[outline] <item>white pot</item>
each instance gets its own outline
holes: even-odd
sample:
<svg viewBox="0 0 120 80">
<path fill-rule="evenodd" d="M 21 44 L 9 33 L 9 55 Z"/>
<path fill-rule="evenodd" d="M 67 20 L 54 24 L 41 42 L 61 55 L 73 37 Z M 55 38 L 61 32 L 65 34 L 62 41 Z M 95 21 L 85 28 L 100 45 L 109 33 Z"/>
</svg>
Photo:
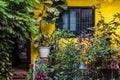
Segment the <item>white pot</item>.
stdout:
<svg viewBox="0 0 120 80">
<path fill-rule="evenodd" d="M 50 52 L 50 47 L 39 47 L 40 57 L 48 57 Z"/>
</svg>

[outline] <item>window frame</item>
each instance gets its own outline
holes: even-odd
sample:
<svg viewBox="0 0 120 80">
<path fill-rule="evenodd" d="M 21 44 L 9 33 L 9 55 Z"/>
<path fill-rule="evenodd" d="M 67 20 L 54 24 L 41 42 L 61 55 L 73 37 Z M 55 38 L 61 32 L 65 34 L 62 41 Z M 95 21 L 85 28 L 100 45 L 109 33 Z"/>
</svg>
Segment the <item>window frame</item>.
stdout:
<svg viewBox="0 0 120 80">
<path fill-rule="evenodd" d="M 93 26 L 94 28 L 95 24 L 95 7 L 93 6 L 68 6 L 68 9 L 65 11 L 68 12 L 68 21 L 69 19 L 68 24 L 68 30 L 70 30 L 70 9 L 78 9 L 82 10 L 87 9 L 91 9 L 92 11 L 92 23 L 91 23 Z M 77 33 L 79 35 L 78 33 L 80 33 L 80 30 L 78 30 L 79 25 L 78 27 L 77 24 L 78 23 L 76 19 L 76 30 L 74 31 L 70 31 L 73 32 L 77 37 Z M 63 25 L 58 22 L 58 28 L 63 29 L 63 26 L 60 25 Z M 63 17 L 64 11 L 60 16 L 61 21 L 62 19 L 62 15 Z M 92 33 L 93 35 L 93 31 L 89 31 L 88 33 Z M 82 18 L 82 14 L 79 13 L 81 15 L 80 18 L 81 16 Z M 80 12 L 81 12 L 81 11 L 80 10 Z M 77 16 L 76 17 L 77 19 Z M 58 21 L 59 21 L 59 20 L 58 19 Z M 81 24 L 80 23 L 80 25 L 81 25 Z M 60 26 L 60 27 L 59 28 L 59 26 Z M 88 28 L 88 27 L 87 26 L 87 28 Z"/>
</svg>

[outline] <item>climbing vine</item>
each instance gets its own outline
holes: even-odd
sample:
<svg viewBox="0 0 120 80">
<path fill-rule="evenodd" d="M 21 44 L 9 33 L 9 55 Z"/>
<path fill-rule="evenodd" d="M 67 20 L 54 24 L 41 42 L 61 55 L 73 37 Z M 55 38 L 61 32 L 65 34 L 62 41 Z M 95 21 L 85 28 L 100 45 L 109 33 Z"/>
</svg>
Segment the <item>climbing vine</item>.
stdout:
<svg viewBox="0 0 120 80">
<path fill-rule="evenodd" d="M 12 47 L 14 43 L 13 38 L 19 37 L 21 36 L 27 39 L 30 39 L 30 35 L 29 34 L 30 32 L 34 33 L 36 29 L 35 26 L 35 24 L 36 20 L 32 18 L 33 5 L 31 0 L 0 0 L 0 80 L 12 80 L 12 75 L 13 77 L 12 70 L 12 63 L 10 59 L 12 51 Z"/>
</svg>

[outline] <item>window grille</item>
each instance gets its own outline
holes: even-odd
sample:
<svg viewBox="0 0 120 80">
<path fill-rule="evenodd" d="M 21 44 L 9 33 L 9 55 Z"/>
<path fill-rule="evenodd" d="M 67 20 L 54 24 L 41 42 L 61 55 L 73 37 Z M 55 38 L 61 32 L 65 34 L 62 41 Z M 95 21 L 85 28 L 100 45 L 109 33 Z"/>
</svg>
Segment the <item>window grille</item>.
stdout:
<svg viewBox="0 0 120 80">
<path fill-rule="evenodd" d="M 94 21 L 95 23 L 94 19 L 95 17 L 93 16 L 95 16 L 94 12 L 95 14 L 94 7 L 69 7 L 67 11 L 66 11 L 62 14 L 61 15 L 59 20 L 58 21 L 58 28 L 71 31 L 72 32 L 76 35 L 76 36 L 81 34 L 84 30 L 88 32 L 86 33 L 91 33 L 93 32 L 87 29 L 94 26 Z"/>
</svg>

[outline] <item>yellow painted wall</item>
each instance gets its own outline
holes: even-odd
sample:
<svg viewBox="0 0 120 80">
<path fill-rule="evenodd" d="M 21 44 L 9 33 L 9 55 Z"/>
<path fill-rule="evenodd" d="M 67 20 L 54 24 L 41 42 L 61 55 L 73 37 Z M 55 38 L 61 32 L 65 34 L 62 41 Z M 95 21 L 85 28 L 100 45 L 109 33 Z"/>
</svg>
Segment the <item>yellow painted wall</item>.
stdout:
<svg viewBox="0 0 120 80">
<path fill-rule="evenodd" d="M 110 21 L 112 18 L 113 14 L 117 13 L 118 11 L 120 14 L 120 7 L 119 9 L 120 1 L 120 0 L 67 0 L 67 5 L 70 6 L 93 6 L 97 4 L 101 4 L 101 8 L 100 9 L 102 13 L 102 14 L 105 18 L 106 21 Z M 31 62 L 32 64 L 35 58 L 36 58 L 38 54 L 38 50 L 35 49 L 33 45 L 34 41 L 32 41 L 31 44 Z M 43 29 L 45 32 L 52 32 L 54 29 L 54 25 L 52 25 L 52 27 L 45 26 Z M 41 7 L 40 5 L 36 5 L 38 9 L 39 10 L 35 10 L 35 14 L 34 17 L 38 17 L 39 13 L 40 13 Z M 97 11 L 96 9 L 95 18 L 95 23 L 97 23 L 100 17 L 97 12 Z M 115 32 L 120 33 L 120 29 Z"/>
</svg>

